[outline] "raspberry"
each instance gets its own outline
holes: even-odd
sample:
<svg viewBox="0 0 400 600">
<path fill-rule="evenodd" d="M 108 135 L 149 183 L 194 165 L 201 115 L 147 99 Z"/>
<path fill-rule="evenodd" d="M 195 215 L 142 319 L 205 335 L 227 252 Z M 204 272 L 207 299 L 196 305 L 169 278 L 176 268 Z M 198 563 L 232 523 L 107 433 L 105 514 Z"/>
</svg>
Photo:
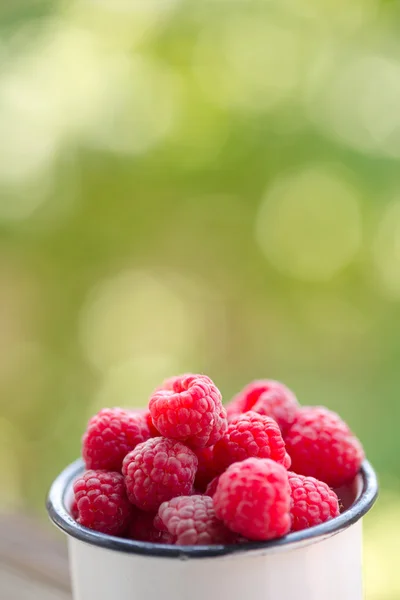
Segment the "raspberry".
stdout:
<svg viewBox="0 0 400 600">
<path fill-rule="evenodd" d="M 195 488 L 201 491 L 204 491 L 211 480 L 215 478 L 219 473 L 216 468 L 214 462 L 214 447 L 213 446 L 209 447 L 195 450 L 196 455 L 198 459 L 198 469 L 196 474 L 195 483 Z"/>
<path fill-rule="evenodd" d="M 173 537 L 165 531 L 161 531 L 155 527 L 154 520 L 157 514 L 141 511 L 138 508 L 132 519 L 129 529 L 128 537 L 133 540 L 154 543 L 169 544 L 173 544 Z"/>
<path fill-rule="evenodd" d="M 73 488 L 78 511 L 78 521 L 81 525 L 100 532 L 112 535 L 120 535 L 124 534 L 128 526 L 132 510 L 127 497 L 123 478 L 120 473 L 89 470 L 75 481 Z"/>
<path fill-rule="evenodd" d="M 218 476 L 214 478 L 208 485 L 205 492 L 205 495 L 212 497 L 213 497 L 217 488 L 220 476 Z"/>
<path fill-rule="evenodd" d="M 328 485 L 312 477 L 303 476 L 290 472 L 288 474 L 291 491 L 291 531 L 299 531 L 320 524 L 333 518 L 339 515 L 339 505 L 338 498 L 334 491 L 330 489 Z"/>
<path fill-rule="evenodd" d="M 304 407 L 297 414 L 294 422 L 285 436 L 287 450 L 292 460 L 292 470 L 297 473 L 313 477 L 326 483 L 331 487 L 338 487 L 353 480 L 360 468 L 364 456 L 364 452 L 360 442 L 353 434 L 348 427 L 337 414 L 323 407 Z"/>
<path fill-rule="evenodd" d="M 206 496 L 196 495 L 194 496 L 182 496 L 163 503 L 160 507 L 158 513 L 159 519 L 156 524 L 166 529 L 173 537 L 177 545 L 198 545 L 221 544 L 232 543 L 235 537 L 215 515 L 212 498 Z"/>
<path fill-rule="evenodd" d="M 139 445 L 124 458 L 122 469 L 129 500 L 140 509 L 147 511 L 156 511 L 162 502 L 170 500 L 176 496 L 189 495 L 193 486 L 198 460 L 194 452 L 183 444 L 179 442 L 160 437 L 150 439 Z"/>
<path fill-rule="evenodd" d="M 123 459 L 136 445 L 146 440 L 150 437 L 149 427 L 141 414 L 117 408 L 105 408 L 90 419 L 85 433 L 83 437 L 82 455 L 87 469 L 103 469 L 113 471 L 120 471 Z"/>
<path fill-rule="evenodd" d="M 230 424 L 227 431 L 221 440 L 216 443 L 214 447 L 214 463 L 219 473 L 223 472 L 227 467 L 233 463 L 244 460 L 251 457 L 268 458 L 272 459 L 288 468 L 290 467 L 290 458 L 286 452 L 285 445 L 281 432 L 277 423 L 271 418 L 250 411 L 237 417 Z"/>
<path fill-rule="evenodd" d="M 256 380 L 245 387 L 231 402 L 227 407 L 228 419 L 230 421 L 238 415 L 251 410 L 260 414 L 271 417 L 276 420 L 281 429 L 284 430 L 292 423 L 299 406 L 297 399 L 293 392 L 282 383 L 272 380 Z"/>
<path fill-rule="evenodd" d="M 232 464 L 220 477 L 213 500 L 216 516 L 222 520 L 228 528 L 252 540 L 267 540 L 280 537 L 288 533 L 291 524 L 290 513 L 290 489 L 287 472 L 283 466 L 269 459 L 250 458 L 240 462 Z"/>
<path fill-rule="evenodd" d="M 153 422 L 155 426 L 163 436 L 181 441 L 194 448 L 200 448 L 212 445 L 221 438 L 227 427 L 226 412 L 222 404 L 220 391 L 207 376 L 199 375 L 186 375 L 168 380 L 169 389 L 159 389 L 154 392 L 149 403 L 149 407 Z"/>
</svg>

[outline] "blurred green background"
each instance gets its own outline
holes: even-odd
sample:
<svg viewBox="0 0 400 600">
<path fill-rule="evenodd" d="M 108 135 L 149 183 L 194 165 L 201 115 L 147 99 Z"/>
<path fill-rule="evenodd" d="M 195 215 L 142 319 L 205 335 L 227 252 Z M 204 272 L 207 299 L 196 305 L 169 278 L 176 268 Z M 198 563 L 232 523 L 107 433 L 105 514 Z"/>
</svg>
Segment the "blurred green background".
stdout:
<svg viewBox="0 0 400 600">
<path fill-rule="evenodd" d="M 399 600 L 400 580 L 396 566 L 400 533 L 399 387 L 400 333 L 400 3 L 372 0 L 91 0 L 48 2 L 16 0 L 0 8 L 0 418 L 1 510 L 44 514 L 44 494 L 54 476 L 80 453 L 80 438 L 88 417 L 103 406 L 142 406 L 162 378 L 185 371 L 206 372 L 215 380 L 227 400 L 252 378 L 279 378 L 295 390 L 302 403 L 325 404 L 341 413 L 364 442 L 367 455 L 380 474 L 381 500 L 365 523 L 367 600 Z"/>
</svg>

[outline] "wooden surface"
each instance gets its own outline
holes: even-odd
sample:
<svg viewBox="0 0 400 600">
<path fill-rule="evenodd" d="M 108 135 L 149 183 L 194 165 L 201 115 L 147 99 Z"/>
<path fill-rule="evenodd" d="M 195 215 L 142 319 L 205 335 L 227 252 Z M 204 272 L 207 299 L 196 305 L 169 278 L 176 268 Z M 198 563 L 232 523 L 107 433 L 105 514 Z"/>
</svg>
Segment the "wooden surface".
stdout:
<svg viewBox="0 0 400 600">
<path fill-rule="evenodd" d="M 26 517 L 14 516 L 0 516 L 0 600 L 71 600 L 67 554 L 65 540 L 54 535 L 49 528 Z"/>
</svg>

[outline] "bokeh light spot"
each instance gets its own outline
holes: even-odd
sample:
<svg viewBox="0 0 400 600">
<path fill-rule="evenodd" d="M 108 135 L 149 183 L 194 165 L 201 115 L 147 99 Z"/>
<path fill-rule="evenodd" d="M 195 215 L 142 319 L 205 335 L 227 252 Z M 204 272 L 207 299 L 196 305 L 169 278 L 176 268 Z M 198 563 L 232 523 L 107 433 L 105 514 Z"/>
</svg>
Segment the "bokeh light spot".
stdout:
<svg viewBox="0 0 400 600">
<path fill-rule="evenodd" d="M 142 408 L 146 406 L 151 392 L 165 379 L 170 377 L 172 372 L 176 374 L 193 370 L 187 363 L 180 362 L 174 355 L 160 354 L 156 352 L 149 354 L 140 354 L 127 361 L 109 369 L 104 374 L 98 392 L 90 405 L 88 417 L 107 406 L 117 406 L 127 408 Z"/>
<path fill-rule="evenodd" d="M 314 79 L 307 95 L 307 108 L 309 116 L 324 132 L 360 151 L 378 153 L 394 157 L 400 157 L 400 115 L 398 108 L 400 101 L 400 64 L 395 60 L 377 55 L 351 55 L 336 61 L 331 66 L 331 70 L 321 70 L 322 77 L 318 80 Z"/>
<path fill-rule="evenodd" d="M 328 280 L 351 262 L 360 246 L 361 240 L 361 222 L 359 193 L 352 183 L 338 170 L 326 167 L 310 167 L 299 172 L 282 177 L 269 188 L 261 205 L 256 223 L 256 234 L 258 242 L 265 255 L 275 268 L 294 277 L 309 281 L 321 281 Z"/>
<path fill-rule="evenodd" d="M 50 200 L 60 203 L 51 192 L 53 188 L 53 178 L 63 152 L 71 142 L 85 137 L 116 99 L 114 90 L 119 88 L 126 73 L 127 60 L 124 55 L 106 53 L 100 40 L 88 31 L 75 27 L 65 19 L 49 19 L 34 26 L 22 27 L 9 42 L 9 60 L 3 63 L 0 73 L 0 220 L 17 221 L 29 217 Z"/>
<path fill-rule="evenodd" d="M 219 106 L 258 111 L 269 110 L 277 104 L 292 96 L 301 76 L 304 53 L 304 41 L 299 30 L 291 29 L 285 21 L 275 20 L 271 14 L 267 21 L 254 17 L 230 18 L 222 28 L 208 28 L 200 35 L 195 52 L 193 68 L 204 94 Z"/>
<path fill-rule="evenodd" d="M 180 80 L 176 74 L 152 60 L 138 57 L 129 57 L 124 47 L 110 51 L 100 33 L 75 24 L 72 18 L 47 19 L 35 27 L 22 28 L 10 43 L 10 57 L 0 72 L 0 220 L 15 221 L 29 217 L 50 199 L 54 173 L 63 152 L 73 143 L 79 142 L 86 146 L 93 146 L 112 151 L 128 153 L 143 153 L 167 136 L 173 127 L 178 114 Z"/>
<path fill-rule="evenodd" d="M 93 145 L 116 152 L 132 154 L 144 153 L 160 142 L 173 131 L 180 114 L 180 80 L 178 75 L 169 68 L 147 58 L 137 57 L 130 61 L 129 68 L 121 85 L 115 90 L 114 103 L 102 114 L 101 121 L 97 121 L 92 131 L 91 141 Z"/>
<path fill-rule="evenodd" d="M 200 350 L 209 344 L 206 338 L 207 323 L 212 323 L 212 318 L 208 316 L 211 304 L 202 301 L 207 298 L 207 288 L 203 289 L 202 282 L 188 278 L 178 273 L 168 272 L 161 275 L 144 270 L 127 270 L 99 284 L 91 293 L 83 309 L 81 317 L 81 339 L 86 355 L 92 364 L 102 370 L 118 366 L 140 356 L 169 356 L 178 361 L 189 361 L 195 351 L 199 357 Z M 224 326 L 221 320 L 220 328 Z"/>
</svg>

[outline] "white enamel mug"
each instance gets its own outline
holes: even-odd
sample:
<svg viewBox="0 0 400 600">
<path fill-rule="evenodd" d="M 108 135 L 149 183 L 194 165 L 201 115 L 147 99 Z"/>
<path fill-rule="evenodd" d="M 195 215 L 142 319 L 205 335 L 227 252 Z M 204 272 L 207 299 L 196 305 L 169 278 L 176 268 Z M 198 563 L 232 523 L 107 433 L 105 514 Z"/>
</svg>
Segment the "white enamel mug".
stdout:
<svg viewBox="0 0 400 600">
<path fill-rule="evenodd" d="M 376 475 L 370 464 L 365 461 L 354 485 L 341 496 L 344 505 L 348 507 L 340 516 L 321 525 L 268 542 L 243 544 L 234 546 L 174 546 L 153 544 L 108 536 L 88 529 L 77 524 L 69 513 L 72 497 L 72 483 L 83 470 L 83 463 L 79 460 L 67 467 L 53 483 L 47 501 L 47 507 L 51 520 L 68 535 L 71 577 L 74 600 L 363 600 L 362 571 L 362 518 L 375 502 L 378 490 Z"/>
</svg>

